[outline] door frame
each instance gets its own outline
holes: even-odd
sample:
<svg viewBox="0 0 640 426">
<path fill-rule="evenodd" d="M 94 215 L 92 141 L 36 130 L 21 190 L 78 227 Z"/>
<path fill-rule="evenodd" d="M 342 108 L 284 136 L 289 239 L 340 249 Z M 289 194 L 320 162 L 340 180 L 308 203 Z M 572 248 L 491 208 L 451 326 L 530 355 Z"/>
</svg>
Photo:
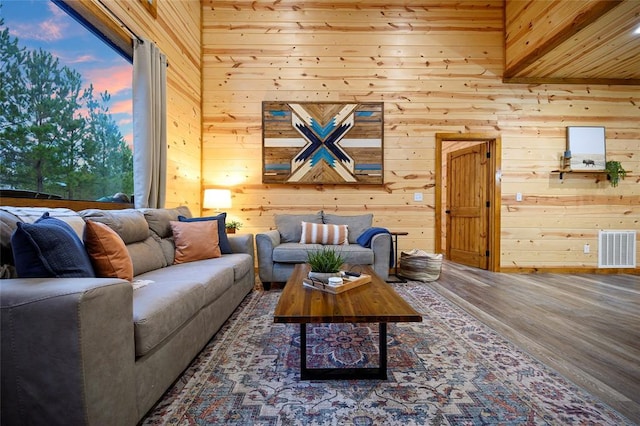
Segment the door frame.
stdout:
<svg viewBox="0 0 640 426">
<path fill-rule="evenodd" d="M 490 253 L 488 261 L 488 270 L 494 272 L 500 272 L 500 243 L 501 225 L 500 221 L 501 201 L 501 139 L 499 135 L 483 133 L 436 133 L 435 210 L 435 253 L 443 253 L 441 238 L 437 238 L 442 228 L 442 215 L 443 211 L 442 200 L 442 190 L 443 186 L 442 171 L 443 162 L 442 157 L 443 144 L 448 142 L 469 141 L 488 142 L 490 152 L 488 178 L 489 191 L 488 198 L 490 202 L 489 213 L 488 249 Z"/>
</svg>

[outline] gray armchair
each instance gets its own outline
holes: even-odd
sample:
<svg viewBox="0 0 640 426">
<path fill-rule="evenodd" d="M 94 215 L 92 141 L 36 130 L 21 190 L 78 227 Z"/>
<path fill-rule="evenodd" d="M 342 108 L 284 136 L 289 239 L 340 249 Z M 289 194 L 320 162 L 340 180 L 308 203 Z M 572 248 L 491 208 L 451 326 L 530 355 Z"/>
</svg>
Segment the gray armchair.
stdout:
<svg viewBox="0 0 640 426">
<path fill-rule="evenodd" d="M 384 280 L 388 279 L 391 251 L 391 235 L 387 233 L 381 233 L 371 236 L 369 247 L 365 247 L 357 243 L 357 238 L 372 226 L 373 215 L 344 216 L 320 213 L 304 215 L 280 214 L 275 215 L 276 229 L 255 235 L 258 260 L 259 276 L 266 291 L 270 288 L 272 282 L 286 282 L 291 274 L 296 263 L 306 263 L 308 252 L 321 249 L 328 246 L 315 243 L 301 243 L 302 231 L 302 222 L 338 225 L 347 225 L 349 245 L 328 245 L 339 251 L 347 264 L 362 264 L 372 266 L 375 272 Z"/>
</svg>

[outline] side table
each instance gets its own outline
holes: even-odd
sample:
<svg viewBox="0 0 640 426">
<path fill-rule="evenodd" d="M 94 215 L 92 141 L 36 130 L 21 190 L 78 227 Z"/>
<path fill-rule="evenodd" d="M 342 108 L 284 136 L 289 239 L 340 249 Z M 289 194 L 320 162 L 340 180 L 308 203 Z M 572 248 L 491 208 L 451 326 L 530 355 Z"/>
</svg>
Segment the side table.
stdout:
<svg viewBox="0 0 640 426">
<path fill-rule="evenodd" d="M 398 255 L 398 236 L 404 236 L 408 235 L 408 232 L 402 231 L 389 231 L 393 238 L 393 246 L 394 258 L 395 270 L 393 275 L 394 279 L 391 279 L 391 275 L 388 280 L 387 278 L 387 283 L 406 283 L 406 280 L 398 276 L 398 262 L 399 264 Z"/>
</svg>

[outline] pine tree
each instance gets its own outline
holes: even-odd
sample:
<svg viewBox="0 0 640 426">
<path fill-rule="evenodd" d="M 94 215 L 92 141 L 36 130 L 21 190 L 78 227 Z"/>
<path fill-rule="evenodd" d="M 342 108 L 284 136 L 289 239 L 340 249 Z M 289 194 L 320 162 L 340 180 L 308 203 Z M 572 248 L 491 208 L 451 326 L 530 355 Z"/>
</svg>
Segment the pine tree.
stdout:
<svg viewBox="0 0 640 426">
<path fill-rule="evenodd" d="M 41 50 L 27 50 L 20 47 L 18 39 L 10 35 L 7 27 L 0 32 L 0 183 L 5 187 L 57 194 L 72 199 L 95 199 L 118 192 L 133 193 L 133 164 L 132 153 L 107 107 L 110 97 L 106 91 L 95 97 L 92 86 L 82 89 L 82 76 L 76 71 L 59 63 L 49 52 Z M 0 26 L 4 25 L 4 21 L 0 19 Z"/>
<path fill-rule="evenodd" d="M 95 191 L 104 195 L 110 195 L 118 192 L 133 193 L 133 158 L 131 150 L 124 140 L 117 125 L 109 113 L 107 105 L 111 96 L 105 91 L 99 95 L 99 100 L 93 97 L 93 87 L 90 87 L 91 95 L 87 104 L 89 112 L 87 119 L 88 131 L 92 137 L 91 154 L 86 157 L 91 169 L 91 174 L 95 180 Z"/>
<path fill-rule="evenodd" d="M 25 120 L 18 106 L 24 103 L 24 99 L 26 95 L 24 90 L 25 86 L 21 70 L 26 58 L 25 49 L 19 47 L 17 38 L 11 37 L 8 28 L 4 28 L 0 33 L 0 175 L 1 179 L 0 184 L 14 188 L 20 179 L 17 173 L 18 160 L 20 152 L 20 142 L 24 140 L 24 129 L 22 124 Z M 0 17 L 0 26 L 4 26 L 4 20 Z"/>
</svg>

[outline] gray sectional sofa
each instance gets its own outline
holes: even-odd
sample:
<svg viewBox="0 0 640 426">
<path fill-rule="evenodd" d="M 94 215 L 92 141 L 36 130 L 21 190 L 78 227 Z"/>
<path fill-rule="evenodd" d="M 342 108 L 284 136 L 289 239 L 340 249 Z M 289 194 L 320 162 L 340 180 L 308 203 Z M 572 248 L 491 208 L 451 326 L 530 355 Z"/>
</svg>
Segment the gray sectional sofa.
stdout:
<svg viewBox="0 0 640 426">
<path fill-rule="evenodd" d="M 256 234 L 256 246 L 258 261 L 259 277 L 265 289 L 269 289 L 272 282 L 286 282 L 293 271 L 295 264 L 305 263 L 309 251 L 319 250 L 324 247 L 332 247 L 344 257 L 347 264 L 358 264 L 371 265 L 377 274 L 384 280 L 388 279 L 392 244 L 390 233 L 386 232 L 374 234 L 365 245 L 358 244 L 358 239 L 366 232 L 372 229 L 373 219 L 373 214 L 353 215 L 354 216 L 332 214 L 321 211 L 311 214 L 275 214 L 275 229 L 262 233 Z M 347 225 L 348 231 L 348 245 L 325 245 L 313 243 L 301 243 L 302 229 L 302 222 L 335 225 Z"/>
<path fill-rule="evenodd" d="M 85 210 L 78 214 L 65 210 L 66 219 L 77 229 L 83 218 L 105 223 L 122 238 L 133 262 L 136 288 L 131 282 L 116 278 L 21 278 L 0 280 L 1 326 L 1 421 L 3 425 L 37 424 L 92 425 L 135 425 L 158 400 L 223 324 L 254 286 L 253 235 L 245 234 L 228 237 L 233 253 L 215 258 L 174 265 L 174 245 L 169 221 L 176 221 L 180 215 L 190 217 L 190 211 L 185 206 L 173 209 Z M 21 220 L 15 213 L 0 208 L 4 255 L 6 261 L 7 237 Z M 28 214 L 31 209 L 21 209 Z"/>
</svg>

